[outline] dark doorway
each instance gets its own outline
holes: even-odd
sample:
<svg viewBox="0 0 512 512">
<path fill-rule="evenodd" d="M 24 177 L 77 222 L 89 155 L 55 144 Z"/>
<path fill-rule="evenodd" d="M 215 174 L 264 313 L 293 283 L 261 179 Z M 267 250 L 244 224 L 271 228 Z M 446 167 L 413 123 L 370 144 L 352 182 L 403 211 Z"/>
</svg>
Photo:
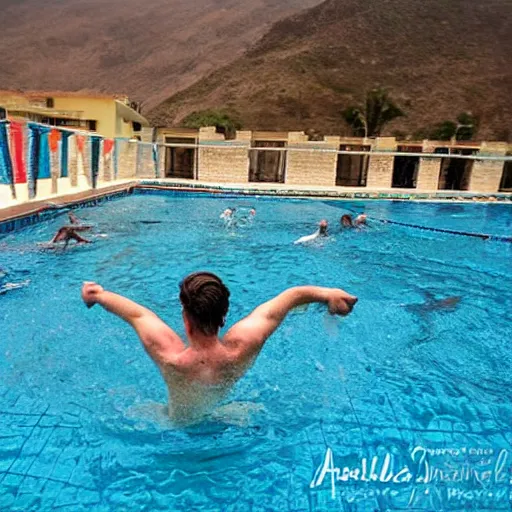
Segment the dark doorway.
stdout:
<svg viewBox="0 0 512 512">
<path fill-rule="evenodd" d="M 451 158 L 447 157 L 442 159 L 438 188 L 440 190 L 468 190 L 473 166 L 473 160 L 461 158 Z M 450 154 L 455 155 L 473 155 L 478 151 L 475 149 L 450 149 Z"/>
<path fill-rule="evenodd" d="M 512 161 L 508 161 L 504 163 L 503 172 L 500 184 L 499 191 L 509 192 L 512 191 Z M 512 152 L 506 155 L 508 156 L 512 156 Z"/>
<path fill-rule="evenodd" d="M 286 159 L 286 151 L 280 151 L 250 150 L 249 182 L 265 182 L 284 183 L 285 179 Z M 283 141 L 253 141 L 252 148 L 285 148 L 287 144 Z"/>
<path fill-rule="evenodd" d="M 395 156 L 394 161 L 392 184 L 392 188 L 416 188 L 417 179 L 420 161 L 420 158 L 416 156 L 402 155 L 404 156 Z M 422 146 L 399 146 L 397 151 L 407 153 L 422 153 Z"/>
<path fill-rule="evenodd" d="M 165 166 L 165 177 L 188 179 L 195 179 L 196 155 L 196 149 L 187 147 L 166 147 Z M 167 144 L 171 144 L 196 145 L 196 138 L 166 137 L 165 142 Z"/>
<path fill-rule="evenodd" d="M 369 158 L 367 155 L 351 155 L 346 153 L 344 154 L 338 154 L 336 174 L 336 186 L 345 186 L 364 187 L 366 186 Z M 370 146 L 354 145 L 341 145 L 339 149 L 341 151 L 361 151 L 370 152 Z"/>
</svg>

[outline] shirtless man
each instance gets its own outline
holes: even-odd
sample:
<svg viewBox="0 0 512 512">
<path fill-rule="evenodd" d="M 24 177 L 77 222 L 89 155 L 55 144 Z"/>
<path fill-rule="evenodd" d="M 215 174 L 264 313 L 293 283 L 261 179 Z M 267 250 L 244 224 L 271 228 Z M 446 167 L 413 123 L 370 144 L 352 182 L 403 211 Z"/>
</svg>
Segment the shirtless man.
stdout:
<svg viewBox="0 0 512 512">
<path fill-rule="evenodd" d="M 72 226 L 64 226 L 60 228 L 50 242 L 52 244 L 59 242 L 65 242 L 65 248 L 71 240 L 73 240 L 78 243 L 91 243 L 91 241 L 84 238 L 77 233 L 83 231 L 87 231 L 92 228 L 89 226 L 74 225 Z"/>
<path fill-rule="evenodd" d="M 346 315 L 350 313 L 358 299 L 339 289 L 308 286 L 290 288 L 257 308 L 248 316 L 234 325 L 221 340 L 217 334 L 224 325 L 229 305 L 229 291 L 219 278 L 213 274 L 199 271 L 186 277 L 180 285 L 180 299 L 185 330 L 188 340 L 188 345 L 153 312 L 126 298 L 103 289 L 99 284 L 85 282 L 82 289 L 82 299 L 89 308 L 97 304 L 129 323 L 137 333 L 146 351 L 158 367 L 168 387 L 169 399 L 169 415 L 175 422 L 188 424 L 199 421 L 220 401 L 226 397 L 232 387 L 252 365 L 269 336 L 274 332 L 292 309 L 303 304 L 316 303 L 326 303 L 331 314 Z"/>
</svg>

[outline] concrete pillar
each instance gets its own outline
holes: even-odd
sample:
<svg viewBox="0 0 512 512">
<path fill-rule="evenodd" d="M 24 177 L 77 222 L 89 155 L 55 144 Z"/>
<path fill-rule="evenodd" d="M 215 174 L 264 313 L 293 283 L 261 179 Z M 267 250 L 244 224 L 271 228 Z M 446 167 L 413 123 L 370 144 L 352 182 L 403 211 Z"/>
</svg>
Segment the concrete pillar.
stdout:
<svg viewBox="0 0 512 512">
<path fill-rule="evenodd" d="M 306 135 L 302 133 L 290 132 L 288 142 L 288 148 L 306 149 L 309 151 L 288 151 L 285 184 L 292 185 L 335 186 L 336 181 L 337 153 L 340 143 L 340 137 L 325 137 L 323 141 L 308 141 Z M 332 150 L 324 152 L 320 150 Z"/>
<path fill-rule="evenodd" d="M 158 177 L 161 178 L 165 178 L 166 153 L 166 149 L 165 147 L 160 145 L 159 147 L 158 160 Z"/>
<path fill-rule="evenodd" d="M 370 158 L 367 177 L 367 187 L 385 189 L 391 188 L 394 162 L 394 156 L 380 155 L 370 155 Z M 375 140 L 373 147 L 373 151 L 396 151 L 397 147 L 396 139 L 393 137 L 380 137 Z"/>
<path fill-rule="evenodd" d="M 56 152 L 50 152 L 50 160 L 51 182 L 52 186 L 51 187 L 51 193 L 56 194 L 59 192 L 58 187 L 58 182 L 60 175 L 60 146 L 61 142 L 59 142 L 58 148 Z"/>
<path fill-rule="evenodd" d="M 68 150 L 69 154 L 68 169 L 68 174 L 71 187 L 76 187 L 78 182 L 78 153 L 76 141 L 76 135 L 71 135 L 68 140 Z"/>
<path fill-rule="evenodd" d="M 483 193 L 493 193 L 498 192 L 504 167 L 504 160 L 495 161 L 481 160 L 475 160 L 473 166 L 470 179 L 469 191 Z M 507 152 L 507 144 L 500 142 L 482 142 L 479 155 L 486 156 L 504 157 Z"/>
<path fill-rule="evenodd" d="M 155 166 L 153 156 L 153 143 L 147 143 L 137 142 L 137 178 L 155 179 Z"/>
<path fill-rule="evenodd" d="M 199 145 L 214 145 L 219 147 L 201 148 L 198 149 L 198 167 L 199 171 L 198 176 L 199 181 L 226 183 L 247 183 L 249 178 L 249 159 L 250 137 L 248 137 L 248 132 L 239 132 L 234 140 L 226 141 L 224 135 L 216 133 L 214 127 L 206 127 L 199 130 Z"/>
<path fill-rule="evenodd" d="M 107 154 L 103 154 L 101 158 L 102 162 L 102 166 L 103 172 L 102 178 L 104 182 L 109 182 L 113 180 L 113 158 L 114 148 Z"/>
<path fill-rule="evenodd" d="M 417 191 L 436 191 L 438 187 L 439 176 L 441 168 L 442 155 L 436 158 L 420 158 L 417 180 Z M 431 141 L 425 140 L 423 142 L 423 153 L 433 153 L 436 147 Z"/>
<path fill-rule="evenodd" d="M 132 179 L 136 177 L 137 159 L 137 142 L 133 140 L 129 140 L 119 140 L 118 145 L 119 150 L 118 157 L 118 179 Z"/>
</svg>

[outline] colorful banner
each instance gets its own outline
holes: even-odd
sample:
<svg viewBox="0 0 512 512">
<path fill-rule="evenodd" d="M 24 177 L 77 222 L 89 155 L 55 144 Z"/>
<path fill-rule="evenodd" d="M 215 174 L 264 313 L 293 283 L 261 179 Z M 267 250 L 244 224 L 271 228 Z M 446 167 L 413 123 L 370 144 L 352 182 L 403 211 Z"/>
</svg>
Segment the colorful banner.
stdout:
<svg viewBox="0 0 512 512">
<path fill-rule="evenodd" d="M 0 122 L 0 184 L 9 185 L 11 189 L 12 198 L 16 200 L 16 193 L 14 183 L 13 169 L 9 145 L 8 128 L 8 122 Z"/>
<path fill-rule="evenodd" d="M 59 143 L 61 139 L 61 133 L 60 131 L 56 129 L 52 129 L 49 135 L 49 144 L 50 150 L 53 154 L 57 152 L 59 147 Z"/>
<path fill-rule="evenodd" d="M 153 160 L 154 164 L 155 174 L 155 178 L 159 178 L 159 149 L 158 145 L 154 142 L 152 149 Z"/>
<path fill-rule="evenodd" d="M 61 135 L 62 135 L 61 152 L 61 177 L 68 177 L 69 157 L 69 137 L 74 134 L 71 132 L 63 131 Z"/>
<path fill-rule="evenodd" d="M 14 166 L 14 179 L 15 183 L 27 183 L 27 178 L 24 149 L 24 125 L 18 122 L 10 122 L 11 147 L 13 152 Z"/>
<path fill-rule="evenodd" d="M 77 149 L 79 153 L 83 153 L 84 148 L 85 144 L 85 137 L 77 134 L 76 137 L 76 139 Z"/>
<path fill-rule="evenodd" d="M 51 178 L 51 172 L 50 149 L 50 135 L 49 130 L 41 130 L 40 148 L 40 152 L 39 171 L 38 179 L 47 179 Z"/>
<path fill-rule="evenodd" d="M 35 197 L 37 193 L 37 181 L 41 178 L 50 178 L 50 160 L 48 138 L 50 128 L 42 126 L 32 123 L 28 123 L 29 133 L 29 153 L 30 155 L 28 169 L 28 177 L 29 198 L 31 199 Z"/>
<path fill-rule="evenodd" d="M 101 141 L 101 137 L 95 136 L 91 136 L 91 176 L 92 188 L 95 189 L 97 185 L 97 181 L 99 170 L 100 147 Z"/>
<path fill-rule="evenodd" d="M 104 139 L 103 148 L 103 152 L 104 156 L 108 155 L 112 150 L 114 146 L 114 140 L 110 139 Z"/>
</svg>

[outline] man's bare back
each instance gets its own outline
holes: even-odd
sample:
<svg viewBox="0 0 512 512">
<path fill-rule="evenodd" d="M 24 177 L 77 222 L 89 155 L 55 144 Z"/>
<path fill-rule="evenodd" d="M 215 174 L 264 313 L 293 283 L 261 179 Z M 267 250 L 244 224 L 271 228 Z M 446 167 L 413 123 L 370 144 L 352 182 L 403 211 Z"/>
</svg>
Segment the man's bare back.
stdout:
<svg viewBox="0 0 512 512">
<path fill-rule="evenodd" d="M 196 273 L 187 277 L 181 285 L 180 299 L 183 307 L 183 318 L 188 341 L 188 345 L 153 312 L 122 296 L 106 291 L 96 283 L 85 283 L 82 290 L 82 298 L 88 307 L 98 304 L 128 322 L 136 331 L 146 351 L 159 368 L 168 388 L 169 398 L 169 414 L 174 421 L 180 423 L 193 423 L 199 421 L 227 396 L 233 386 L 251 366 L 268 338 L 279 326 L 289 311 L 300 305 L 315 302 L 326 303 L 331 314 L 348 315 L 358 299 L 339 289 L 310 286 L 290 288 L 257 308 L 248 316 L 234 325 L 221 340 L 218 336 L 218 330 L 223 326 L 229 303 L 229 292 L 218 277 L 208 273 Z"/>
</svg>

